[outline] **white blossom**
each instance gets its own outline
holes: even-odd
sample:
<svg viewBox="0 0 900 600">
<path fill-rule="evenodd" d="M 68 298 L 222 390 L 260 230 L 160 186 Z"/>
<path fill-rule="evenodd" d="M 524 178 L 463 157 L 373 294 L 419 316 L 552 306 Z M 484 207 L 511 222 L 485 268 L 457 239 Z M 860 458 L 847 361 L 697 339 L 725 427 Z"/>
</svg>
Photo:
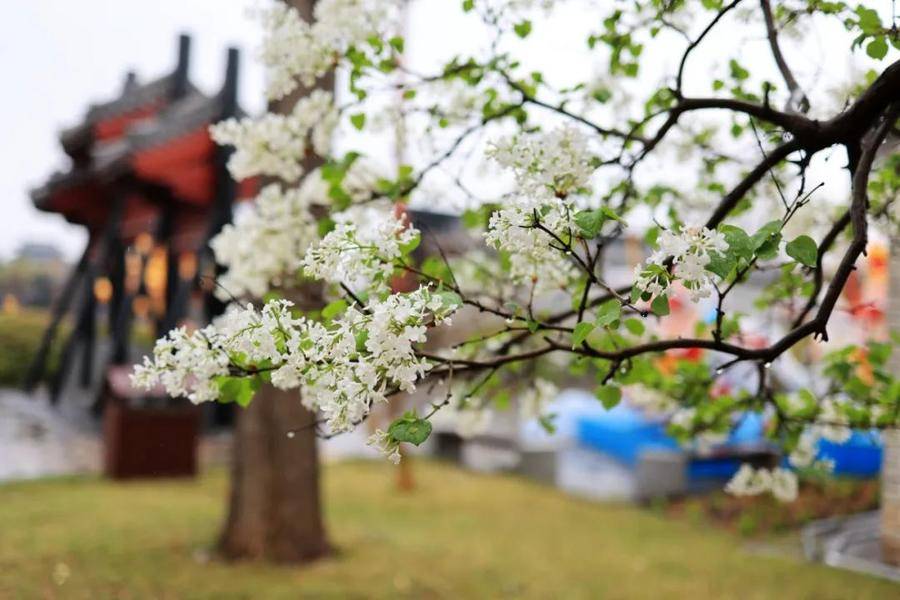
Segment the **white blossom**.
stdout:
<svg viewBox="0 0 900 600">
<path fill-rule="evenodd" d="M 796 474 L 792 471 L 781 468 L 777 468 L 772 471 L 771 493 L 780 502 L 792 502 L 797 499 L 798 491 L 798 480 Z"/>
<path fill-rule="evenodd" d="M 378 428 L 367 440 L 367 445 L 375 448 L 384 455 L 395 465 L 400 463 L 401 459 L 401 455 L 399 449 L 399 443 L 394 440 L 388 433 Z"/>
<path fill-rule="evenodd" d="M 156 342 L 153 361 L 145 356 L 142 364 L 135 367 L 131 382 L 138 388 L 151 389 L 157 385 L 162 385 L 168 394 L 174 397 L 185 397 L 195 404 L 215 400 L 218 396 L 218 388 L 215 383 L 215 377 L 228 374 L 229 360 L 227 354 L 216 350 L 214 341 L 217 335 L 213 325 L 189 334 L 184 327 L 173 330 Z"/>
<path fill-rule="evenodd" d="M 755 468 L 745 463 L 739 469 L 725 487 L 726 492 L 738 496 L 752 496 L 770 492 L 779 502 L 792 502 L 797 498 L 798 490 L 798 482 L 796 474 L 790 470 L 779 467 L 771 470 L 764 468 Z"/>
<path fill-rule="evenodd" d="M 211 126 L 210 131 L 213 139 L 217 144 L 235 146 L 235 152 L 228 160 L 228 169 L 236 181 L 259 175 L 277 177 L 287 182 L 295 182 L 303 173 L 301 162 L 310 149 L 325 157 L 330 151 L 331 139 L 337 120 L 332 94 L 322 90 L 315 90 L 307 96 L 299 100 L 289 115 L 268 113 L 257 119 L 246 118 L 239 119 L 231 118 Z"/>
<path fill-rule="evenodd" d="M 807 430 L 802 433 L 795 448 L 789 454 L 788 459 L 791 466 L 798 468 L 806 468 L 812 466 L 815 460 L 818 450 L 818 446 L 819 436 L 814 430 Z"/>
<path fill-rule="evenodd" d="M 550 196 L 565 197 L 587 186 L 594 169 L 587 143 L 587 136 L 580 130 L 572 126 L 563 126 L 546 133 L 514 135 L 493 143 L 487 151 L 487 156 L 512 171 L 515 176 L 519 195 L 543 198 Z"/>
<path fill-rule="evenodd" d="M 575 226 L 571 218 L 571 209 L 563 199 L 550 198 L 538 206 L 530 197 L 511 199 L 509 204 L 492 214 L 484 236 L 488 244 L 509 254 L 509 277 L 515 284 L 532 283 L 537 291 L 547 291 L 564 287 L 576 276 L 576 269 L 567 255 L 558 248 L 558 244 L 551 235 L 535 226 L 534 212 L 540 210 L 539 221 L 542 227 L 559 235 L 564 235 Z"/>
<path fill-rule="evenodd" d="M 746 463 L 744 463 L 726 485 L 725 490 L 732 495 L 741 496 L 745 496 L 758 495 L 770 490 L 772 482 L 772 474 L 768 469 L 762 468 L 757 469 Z"/>
<path fill-rule="evenodd" d="M 306 21 L 297 10 L 277 1 L 259 13 L 266 35 L 259 55 L 267 71 L 267 94 L 270 99 L 280 99 L 301 86 L 312 87 L 318 78 L 334 68 L 340 58 L 352 47 L 362 46 L 371 37 L 384 38 L 397 22 L 399 0 L 320 0 L 315 5 L 312 23 Z"/>
<path fill-rule="evenodd" d="M 217 294 L 222 300 L 234 296 L 262 297 L 271 287 L 289 283 L 302 266 L 302 258 L 310 244 L 318 237 L 316 222 L 310 211 L 312 198 L 302 189 L 283 189 L 279 184 L 272 184 L 262 189 L 250 210 L 240 215 L 234 224 L 228 224 L 210 243 L 218 263 L 228 268 L 220 278 Z"/>
<path fill-rule="evenodd" d="M 692 300 L 697 301 L 710 295 L 713 288 L 712 274 L 706 268 L 711 259 L 710 252 L 724 252 L 729 248 L 723 234 L 717 231 L 698 226 L 682 228 L 676 231 L 670 230 L 662 231 L 658 238 L 659 248 L 647 260 L 643 265 L 638 265 L 635 270 L 635 286 L 654 297 L 665 293 L 672 280 L 677 278 L 690 293 Z M 670 275 L 665 264 L 671 257 L 673 267 Z"/>
<path fill-rule="evenodd" d="M 318 241 L 318 222 L 314 211 L 316 207 L 326 207 L 330 205 L 328 184 L 323 178 L 321 169 L 316 169 L 306 176 L 299 188 L 285 189 L 276 184 L 271 184 L 262 189 L 248 210 L 238 214 L 234 224 L 228 224 L 210 243 L 217 261 L 228 269 L 219 279 L 216 293 L 222 300 L 244 296 L 260 298 L 274 287 L 293 285 L 300 273 L 307 250 Z M 351 202 L 360 201 L 370 196 L 376 179 L 374 170 L 360 160 L 356 160 L 345 173 L 341 185 Z"/>
<path fill-rule="evenodd" d="M 405 215 L 398 216 L 393 207 L 386 202 L 352 206 L 348 209 L 333 215 L 335 226 L 317 245 L 310 249 L 303 260 L 304 271 L 307 275 L 334 283 L 344 283 L 355 290 L 372 285 L 379 289 L 386 289 L 396 266 L 396 261 L 401 258 L 404 246 L 414 243 L 421 233 L 411 225 Z"/>
<path fill-rule="evenodd" d="M 328 325 L 291 314 L 292 304 L 285 300 L 270 301 L 259 310 L 249 304 L 243 307 L 233 306 L 210 326 L 192 333 L 182 329 L 176 330 L 157 342 L 152 360 L 148 358 L 136 368 L 132 379 L 135 386 L 148 389 L 161 384 L 171 396 L 185 396 L 195 402 L 218 400 L 220 379 L 235 371 L 239 376 L 263 367 L 270 376 L 272 384 L 283 389 L 299 388 L 304 402 L 309 408 L 321 411 L 332 431 L 347 431 L 362 421 L 375 403 L 384 402 L 394 390 L 415 391 L 416 383 L 431 369 L 431 364 L 416 354 L 415 346 L 425 341 L 428 325 L 445 323 L 458 304 L 426 288 L 421 288 L 411 293 L 389 295 L 383 300 L 374 299 L 364 308 L 352 306 Z"/>
<path fill-rule="evenodd" d="M 821 437 L 836 444 L 842 444 L 849 440 L 852 434 L 852 430 L 846 425 L 848 422 L 847 416 L 840 411 L 837 404 L 832 399 L 826 399 L 821 403 L 819 415 L 816 418 L 816 429 Z"/>
</svg>

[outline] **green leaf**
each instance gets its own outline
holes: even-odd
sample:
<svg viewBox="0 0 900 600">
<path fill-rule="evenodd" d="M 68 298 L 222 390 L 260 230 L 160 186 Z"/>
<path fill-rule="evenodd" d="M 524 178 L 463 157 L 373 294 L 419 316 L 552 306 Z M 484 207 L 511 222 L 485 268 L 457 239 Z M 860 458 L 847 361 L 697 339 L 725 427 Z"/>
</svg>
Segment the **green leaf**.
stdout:
<svg viewBox="0 0 900 600">
<path fill-rule="evenodd" d="M 554 420 L 556 415 L 542 415 L 538 417 L 538 421 L 540 425 L 547 433 L 553 435 L 556 431 L 556 426 Z"/>
<path fill-rule="evenodd" d="M 882 59 L 887 55 L 888 49 L 888 45 L 885 36 L 877 36 L 866 46 L 866 52 L 869 57 L 879 60 Z"/>
<path fill-rule="evenodd" d="M 645 331 L 645 325 L 640 319 L 636 318 L 629 318 L 624 321 L 624 324 L 627 330 L 634 335 L 638 336 L 642 335 Z"/>
<path fill-rule="evenodd" d="M 413 252 L 420 244 L 421 240 L 421 235 L 415 235 L 411 240 L 401 245 L 399 249 L 404 256 L 406 256 Z"/>
<path fill-rule="evenodd" d="M 651 311 L 658 316 L 665 316 L 670 313 L 670 309 L 668 296 L 664 294 L 665 295 L 660 295 L 654 298 L 651 303 Z"/>
<path fill-rule="evenodd" d="M 362 352 L 366 350 L 366 345 L 368 338 L 368 329 L 363 329 L 355 334 L 355 340 L 356 348 L 357 352 Z"/>
<path fill-rule="evenodd" d="M 747 79 L 749 76 L 749 72 L 740 65 L 736 60 L 732 59 L 729 63 L 729 66 L 731 75 L 735 80 L 740 81 Z"/>
<path fill-rule="evenodd" d="M 595 327 L 594 324 L 587 322 L 579 322 L 574 328 L 572 336 L 572 347 L 575 348 L 581 345 L 585 340 L 593 331 Z"/>
<path fill-rule="evenodd" d="M 748 260 L 752 258 L 754 248 L 750 237 L 744 230 L 739 227 L 731 225 L 721 225 L 718 229 L 723 235 L 729 246 L 728 252 L 736 259 L 741 258 Z"/>
<path fill-rule="evenodd" d="M 454 309 L 464 304 L 462 298 L 456 292 L 444 290 L 436 293 L 441 298 L 443 306 L 447 308 Z"/>
<path fill-rule="evenodd" d="M 578 212 L 575 216 L 575 222 L 582 231 L 584 235 L 587 239 L 595 238 L 599 233 L 606 219 L 602 212 L 598 210 L 586 210 Z"/>
<path fill-rule="evenodd" d="M 219 391 L 219 402 L 226 403 L 235 402 L 243 407 L 248 406 L 252 400 L 255 393 L 258 389 L 260 384 L 256 377 L 242 377 L 222 376 L 217 378 L 217 383 Z"/>
<path fill-rule="evenodd" d="M 327 304 L 322 310 L 322 317 L 326 319 L 330 320 L 342 313 L 348 306 L 348 304 L 344 299 L 339 299 Z"/>
<path fill-rule="evenodd" d="M 781 221 L 770 221 L 761 227 L 751 238 L 751 245 L 753 250 L 756 251 L 770 240 L 774 236 L 780 232 L 782 225 Z"/>
<path fill-rule="evenodd" d="M 417 446 L 424 442 L 429 436 L 432 430 L 432 424 L 427 420 L 419 418 L 413 413 L 408 413 L 393 422 L 389 427 L 388 432 L 392 439 L 398 442 L 404 442 L 411 443 Z"/>
<path fill-rule="evenodd" d="M 777 253 L 782 236 L 780 232 L 782 225 L 781 221 L 771 221 L 758 230 L 751 238 L 751 242 L 755 253 L 761 259 L 766 259 L 774 257 Z"/>
<path fill-rule="evenodd" d="M 595 323 L 597 327 L 605 327 L 617 321 L 621 318 L 621 304 L 619 300 L 614 299 L 606 302 L 599 306 Z"/>
<path fill-rule="evenodd" d="M 358 113 L 350 116 L 350 120 L 353 125 L 357 130 L 361 130 L 364 128 L 366 121 L 366 115 L 363 113 Z"/>
<path fill-rule="evenodd" d="M 818 252 L 816 243 L 812 238 L 806 235 L 801 235 L 787 244 L 785 248 L 787 255 L 806 266 L 813 267 L 816 265 Z"/>
<path fill-rule="evenodd" d="M 619 404 L 621 400 L 621 390 L 619 387 L 612 385 L 601 385 L 596 388 L 595 395 L 604 407 L 608 410 L 613 408 Z"/>
<path fill-rule="evenodd" d="M 529 35 L 532 29 L 532 24 L 530 20 L 525 20 L 515 25 L 514 26 L 514 30 L 517 36 L 524 39 Z"/>
<path fill-rule="evenodd" d="M 335 223 L 330 217 L 326 216 L 318 220 L 317 225 L 317 232 L 320 238 L 325 236 L 328 233 L 335 228 Z"/>
<path fill-rule="evenodd" d="M 859 18 L 858 23 L 861 30 L 865 33 L 872 34 L 881 30 L 883 26 L 879 15 L 876 10 L 862 6 L 858 6 L 855 11 Z"/>
<path fill-rule="evenodd" d="M 388 41 L 390 45 L 395 51 L 399 53 L 403 53 L 405 44 L 403 37 L 397 36 L 393 36 Z"/>
<path fill-rule="evenodd" d="M 597 236 L 600 232 L 604 223 L 611 220 L 618 221 L 624 223 L 624 220 L 610 208 L 605 206 L 595 210 L 587 210 L 581 211 L 575 215 L 575 221 L 584 234 L 585 239 L 591 239 Z"/>
<path fill-rule="evenodd" d="M 462 4 L 462 8 L 463 12 L 469 12 L 473 10 L 474 8 L 474 0 L 463 0 Z"/>
<path fill-rule="evenodd" d="M 705 269 L 719 276 L 720 278 L 725 279 L 736 265 L 735 259 L 730 256 L 723 255 L 717 252 L 709 252 L 710 259 Z"/>
</svg>

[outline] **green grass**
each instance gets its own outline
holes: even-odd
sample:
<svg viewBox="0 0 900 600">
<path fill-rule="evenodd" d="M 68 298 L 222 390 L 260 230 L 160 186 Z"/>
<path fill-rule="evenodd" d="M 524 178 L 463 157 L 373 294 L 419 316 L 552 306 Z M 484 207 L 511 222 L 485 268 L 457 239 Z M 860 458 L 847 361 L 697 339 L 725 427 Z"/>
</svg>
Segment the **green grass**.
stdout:
<svg viewBox="0 0 900 600">
<path fill-rule="evenodd" d="M 898 588 L 889 583 L 779 556 L 765 556 L 742 549 L 739 538 L 703 525 L 669 520 L 657 513 L 625 506 L 581 502 L 549 489 L 513 478 L 471 475 L 447 466 L 416 462 L 417 490 L 409 495 L 395 492 L 390 465 L 353 463 L 326 467 L 325 486 L 328 527 L 339 552 L 333 557 L 301 569 L 246 563 L 231 565 L 203 558 L 223 516 L 226 480 L 221 472 L 192 482 L 114 484 L 94 479 L 56 479 L 0 486 L 0 598 L 504 598 L 897 598 Z"/>
</svg>

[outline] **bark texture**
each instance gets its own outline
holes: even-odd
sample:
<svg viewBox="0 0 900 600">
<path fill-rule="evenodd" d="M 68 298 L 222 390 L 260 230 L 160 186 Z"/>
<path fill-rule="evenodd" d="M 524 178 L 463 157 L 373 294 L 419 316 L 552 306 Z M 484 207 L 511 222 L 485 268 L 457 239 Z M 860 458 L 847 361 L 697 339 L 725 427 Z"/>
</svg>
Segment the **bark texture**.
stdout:
<svg viewBox="0 0 900 600">
<path fill-rule="evenodd" d="M 280 563 L 305 563 L 319 558 L 330 552 L 322 517 L 319 481 L 319 469 L 316 442 L 315 415 L 303 406 L 297 391 L 283 391 L 266 384 L 258 392 L 248 407 L 238 411 L 233 452 L 230 498 L 227 517 L 219 542 L 220 554 L 229 559 L 246 559 L 267 560 Z M 283 114 L 290 112 L 298 98 L 306 94 L 309 90 L 302 90 L 269 106 L 270 111 Z M 292 300 L 305 307 L 321 302 L 320 290 L 306 289 L 299 292 Z M 311 19 L 315 0 L 288 0 L 288 4 L 295 8 L 307 19 Z M 321 165 L 319 158 L 307 157 L 303 166 L 306 173 Z M 327 89 L 333 87 L 333 77 L 328 76 L 319 81 L 319 87 Z"/>
<path fill-rule="evenodd" d="M 297 391 L 282 391 L 267 385 L 260 390 L 249 407 L 240 411 L 236 424 L 229 511 L 220 542 L 220 552 L 228 559 L 260 559 L 283 563 L 299 563 L 311 561 L 326 554 L 329 548 L 322 519 L 315 428 L 306 426 L 314 421 L 315 415 L 302 406 Z M 288 437 L 287 431 L 295 427 L 299 429 L 292 437 Z"/>
</svg>

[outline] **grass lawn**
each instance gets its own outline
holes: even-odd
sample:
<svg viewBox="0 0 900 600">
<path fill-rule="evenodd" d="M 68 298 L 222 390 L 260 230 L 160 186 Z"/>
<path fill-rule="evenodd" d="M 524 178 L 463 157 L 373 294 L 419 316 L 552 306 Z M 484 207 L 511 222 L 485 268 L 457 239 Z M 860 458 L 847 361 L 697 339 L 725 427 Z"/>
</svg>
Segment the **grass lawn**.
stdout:
<svg viewBox="0 0 900 600">
<path fill-rule="evenodd" d="M 787 557 L 767 556 L 746 550 L 738 538 L 726 532 L 626 506 L 593 504 L 569 498 L 553 490 L 513 478 L 472 475 L 447 466 L 418 462 L 414 466 L 419 488 L 409 495 L 395 492 L 390 464 L 351 463 L 326 467 L 325 486 L 328 525 L 339 554 L 303 569 L 250 564 L 227 565 L 204 557 L 222 519 L 227 481 L 222 472 L 189 482 L 115 484 L 93 479 L 61 479 L 0 485 L 0 598 L 454 598 L 887 598 L 900 596 L 900 587 L 883 581 L 803 563 Z"/>
</svg>

